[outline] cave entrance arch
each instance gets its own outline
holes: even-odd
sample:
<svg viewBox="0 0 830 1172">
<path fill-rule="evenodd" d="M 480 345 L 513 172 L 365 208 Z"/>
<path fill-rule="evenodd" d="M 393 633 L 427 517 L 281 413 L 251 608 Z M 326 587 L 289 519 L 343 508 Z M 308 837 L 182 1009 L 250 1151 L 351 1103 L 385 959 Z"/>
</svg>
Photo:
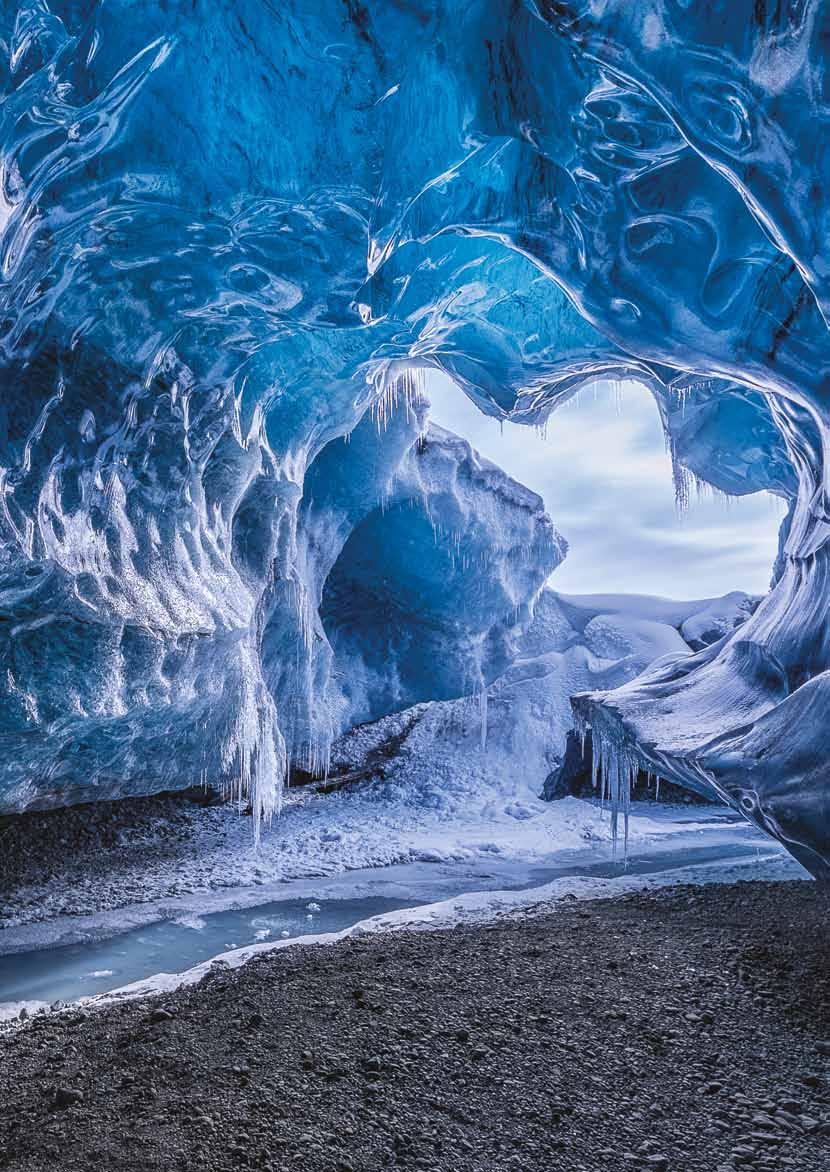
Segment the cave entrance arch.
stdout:
<svg viewBox="0 0 830 1172">
<path fill-rule="evenodd" d="M 740 589 L 750 594 L 766 594 L 778 549 L 778 532 L 787 508 L 781 499 L 766 491 L 731 497 L 696 481 L 686 508 L 678 504 L 672 459 L 654 397 L 646 385 L 632 380 L 588 384 L 552 413 L 544 430 L 489 418 L 446 376 L 436 371 L 427 382 L 433 419 L 463 436 L 485 456 L 542 496 L 552 519 L 569 543 L 568 555 L 551 577 L 550 586 L 567 593 L 644 593 L 676 598 L 704 598 Z"/>
</svg>

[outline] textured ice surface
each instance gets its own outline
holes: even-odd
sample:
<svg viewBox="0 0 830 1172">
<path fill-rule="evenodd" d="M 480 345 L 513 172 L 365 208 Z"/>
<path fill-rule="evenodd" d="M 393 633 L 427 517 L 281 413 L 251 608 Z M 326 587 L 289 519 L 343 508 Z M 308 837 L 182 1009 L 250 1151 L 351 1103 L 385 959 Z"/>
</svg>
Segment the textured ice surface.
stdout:
<svg viewBox="0 0 830 1172">
<path fill-rule="evenodd" d="M 530 619 L 532 602 L 567 549 L 543 509 L 542 499 L 477 455 L 463 439 L 427 422 L 428 405 L 416 388 L 406 386 L 404 399 L 367 413 L 349 436 L 329 442 L 307 470 L 297 526 L 297 564 L 304 594 L 300 630 L 285 623 L 292 607 L 272 604 L 262 635 L 264 674 L 281 713 L 293 764 L 316 773 L 327 768 L 330 740 L 351 726 L 431 698 L 444 699 L 479 693 L 513 660 L 518 635 Z"/>
<path fill-rule="evenodd" d="M 329 447 L 418 382 L 412 366 L 442 366 L 487 413 L 539 424 L 578 386 L 595 377 L 639 376 L 660 402 L 683 496 L 694 477 L 733 493 L 766 487 L 792 501 L 771 593 L 738 634 L 623 687 L 578 702 L 615 777 L 642 759 L 668 777 L 717 789 L 820 873 L 830 857 L 830 805 L 824 772 L 829 653 L 827 615 L 828 170 L 826 49 L 830 12 L 819 0 L 679 4 L 671 0 L 512 0 L 283 3 L 8 0 L 0 5 L 0 379 L 0 579 L 3 799 L 6 808 L 188 783 L 203 775 L 254 796 L 258 814 L 274 808 L 288 757 L 320 763 L 338 721 L 422 695 L 424 665 L 404 661 L 406 622 L 419 587 L 439 582 L 436 537 L 453 550 L 459 539 L 392 506 L 400 531 L 375 508 L 345 539 L 325 582 L 328 536 L 317 541 L 306 482 Z M 510 573 L 489 572 L 478 597 L 472 572 L 453 651 L 435 660 L 438 690 L 503 667 L 512 620 L 500 603 L 526 604 L 532 560 L 516 569 L 513 520 L 501 549 Z M 345 611 L 344 595 L 367 586 L 399 608 L 382 633 Z M 379 678 L 373 637 L 389 639 L 397 681 Z M 349 662 L 348 686 L 330 693 L 332 646 Z M 370 492 L 380 502 L 397 455 L 382 454 Z M 448 577 L 447 601 L 461 598 L 465 551 Z M 435 462 L 453 470 L 452 441 L 436 439 Z M 443 493 L 433 479 L 419 508 L 422 520 Z M 435 625 L 447 632 L 450 616 L 433 595 Z M 373 479 L 357 458 L 340 475 Z M 430 646 L 423 623 L 411 646 Z M 491 517 L 473 531 L 492 538 Z"/>
<path fill-rule="evenodd" d="M 270 562 L 263 567 L 262 594 L 247 616 L 218 604 L 238 602 L 238 594 L 216 599 L 200 630 L 142 629 L 80 617 L 66 638 L 60 613 L 8 628 L 8 689 L 24 697 L 30 709 L 17 727 L 7 717 L 4 742 L 12 751 L 3 768 L 6 808 L 37 807 L 220 780 L 241 796 L 254 798 L 255 814 L 269 813 L 279 793 L 287 763 L 316 773 L 327 770 L 330 740 L 349 726 L 425 700 L 480 693 L 514 659 L 517 637 L 530 619 L 532 602 L 566 550 L 537 497 L 476 454 L 465 441 L 427 422 L 428 403 L 408 382 L 401 400 L 389 404 L 383 419 L 368 411 L 350 434 L 327 443 L 307 470 L 302 498 L 291 523 L 291 574 L 281 581 Z M 65 691 L 77 680 L 87 690 L 80 700 Z M 128 647 L 141 639 L 143 654 L 128 658 Z M 107 654 L 100 670 L 95 657 L 103 643 Z M 96 692 L 88 675 L 98 669 Z M 256 522 L 271 523 L 268 509 Z M 173 753 L 161 745 L 170 736 Z"/>
<path fill-rule="evenodd" d="M 744 623 L 757 601 L 738 591 L 719 599 L 678 602 L 646 596 L 618 595 L 569 596 L 547 589 L 540 595 L 531 625 L 517 643 L 514 662 L 487 687 L 485 706 L 479 696 L 421 704 L 350 730 L 335 741 L 332 750 L 333 776 L 358 774 L 370 780 L 375 799 L 438 810 L 450 815 L 489 809 L 496 818 L 506 814 L 520 822 L 539 817 L 541 792 L 548 774 L 563 762 L 568 732 L 575 726 L 570 697 L 587 689 L 611 689 L 632 680 L 662 656 L 690 655 L 691 648 L 680 632 L 691 631 L 708 643 Z"/>
</svg>

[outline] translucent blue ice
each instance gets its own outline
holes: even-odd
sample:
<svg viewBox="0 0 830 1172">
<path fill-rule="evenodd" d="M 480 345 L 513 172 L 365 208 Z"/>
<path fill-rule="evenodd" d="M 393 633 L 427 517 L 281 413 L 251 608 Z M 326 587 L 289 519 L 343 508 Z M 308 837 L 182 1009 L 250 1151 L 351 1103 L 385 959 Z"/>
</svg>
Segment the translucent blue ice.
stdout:
<svg viewBox="0 0 830 1172">
<path fill-rule="evenodd" d="M 8 809 L 189 784 L 203 776 L 253 796 L 258 813 L 273 809 L 289 757 L 320 768 L 333 727 L 424 696 L 432 661 L 437 695 L 475 687 L 501 666 L 537 589 L 564 550 L 538 504 L 448 436 L 425 432 L 419 370 L 443 367 L 488 414 L 539 424 L 577 387 L 597 377 L 638 377 L 652 388 L 664 418 L 682 495 L 694 476 L 732 493 L 768 488 L 792 502 L 771 594 L 739 634 L 623 689 L 576 702 L 618 778 L 635 760 L 690 785 L 703 778 L 821 873 L 830 857 L 830 798 L 824 776 L 830 655 L 827 614 L 828 265 L 828 7 L 817 0 L 573 0 L 150 0 L 4 0 L 0 5 L 0 665 L 0 802 Z"/>
</svg>

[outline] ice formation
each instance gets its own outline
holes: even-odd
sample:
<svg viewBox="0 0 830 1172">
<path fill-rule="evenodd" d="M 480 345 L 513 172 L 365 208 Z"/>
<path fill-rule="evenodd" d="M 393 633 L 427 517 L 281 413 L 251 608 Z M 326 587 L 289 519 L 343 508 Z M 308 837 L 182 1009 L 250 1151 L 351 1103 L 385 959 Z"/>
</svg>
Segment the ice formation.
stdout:
<svg viewBox="0 0 830 1172">
<path fill-rule="evenodd" d="M 539 425 L 574 389 L 597 377 L 639 377 L 659 401 L 683 496 L 696 478 L 732 493 L 768 488 L 790 501 L 772 592 L 739 632 L 627 684 L 576 701 L 622 794 L 633 760 L 691 786 L 712 786 L 821 875 L 830 867 L 830 800 L 825 775 L 829 651 L 826 613 L 828 298 L 827 6 L 816 0 L 769 4 L 748 0 L 408 0 L 163 2 L 8 0 L 1 4 L 0 203 L 0 655 L 3 661 L 0 798 L 6 809 L 220 778 L 270 812 L 290 756 L 319 765 L 337 721 L 419 698 L 426 666 L 403 663 L 406 639 L 432 654 L 439 695 L 504 670 L 514 629 L 560 547 L 534 504 L 501 482 L 494 496 L 507 507 L 503 542 L 483 581 L 469 568 L 500 527 L 462 444 L 428 433 L 425 483 L 410 449 L 356 444 L 364 420 L 382 429 L 425 369 L 441 367 L 489 414 Z M 346 605 L 348 593 L 364 589 L 397 608 L 382 632 Z M 382 639 L 390 643 L 394 681 L 376 668 Z M 349 663 L 347 687 L 333 679 L 334 651 Z M 442 512 L 473 525 L 469 547 Z M 417 593 L 425 621 L 405 635 Z M 371 699 L 354 699 L 358 676 Z"/>
<path fill-rule="evenodd" d="M 404 399 L 388 407 L 381 421 L 370 411 L 347 437 L 326 444 L 307 470 L 297 524 L 297 566 L 303 586 L 308 628 L 299 634 L 286 625 L 286 606 L 273 607 L 262 637 L 264 675 L 282 713 L 293 764 L 315 774 L 327 769 L 331 739 L 350 727 L 422 701 L 481 694 L 515 657 L 518 637 L 531 618 L 531 608 L 546 579 L 565 554 L 566 544 L 551 524 L 539 496 L 515 482 L 456 435 L 428 422 L 428 402 L 417 388 L 407 387 Z M 297 645 L 310 652 L 297 656 Z"/>
<path fill-rule="evenodd" d="M 692 648 L 716 641 L 746 622 L 759 600 L 737 591 L 722 598 L 675 602 L 649 596 L 621 595 L 570 596 L 545 588 L 536 603 L 533 620 L 515 643 L 513 662 L 479 695 L 418 704 L 345 731 L 333 744 L 329 784 L 364 782 L 376 796 L 450 813 L 491 808 L 520 820 L 536 817 L 547 778 L 563 762 L 568 734 L 574 724 L 570 696 L 588 689 L 611 689 L 631 681 L 662 656 L 691 655 Z"/>
</svg>

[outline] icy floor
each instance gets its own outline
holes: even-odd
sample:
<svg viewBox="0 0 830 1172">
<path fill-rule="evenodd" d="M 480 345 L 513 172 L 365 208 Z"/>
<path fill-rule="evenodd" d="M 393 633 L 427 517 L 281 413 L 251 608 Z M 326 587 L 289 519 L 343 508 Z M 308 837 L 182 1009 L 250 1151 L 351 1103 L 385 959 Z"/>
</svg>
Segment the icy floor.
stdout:
<svg viewBox="0 0 830 1172">
<path fill-rule="evenodd" d="M 271 888 L 290 880 L 327 878 L 348 871 L 422 862 L 493 866 L 499 860 L 532 865 L 564 852 L 612 845 L 609 818 L 595 803 L 570 798 L 550 804 L 516 785 L 506 793 L 485 787 L 467 790 L 455 804 L 444 793 L 433 807 L 420 800 L 380 798 L 369 788 L 320 797 L 297 791 L 264 834 L 258 849 L 253 848 L 251 820 L 229 806 L 184 808 L 174 827 L 164 820 L 120 833 L 116 846 L 76 855 L 69 849 L 47 880 L 3 892 L 0 929 L 51 922 L 60 917 L 95 915 L 166 901 L 231 893 L 234 899 L 242 889 Z M 635 803 L 628 836 L 632 852 L 682 828 L 730 815 L 722 808 L 672 807 Z M 265 890 L 250 902 L 266 902 Z"/>
<path fill-rule="evenodd" d="M 374 917 L 371 923 L 407 908 L 410 917 L 431 919 L 431 908 L 459 899 L 480 910 L 571 880 L 580 882 L 580 890 L 620 890 L 648 875 L 654 882 L 670 882 L 696 867 L 710 877 L 803 877 L 805 873 L 771 841 L 720 808 L 666 808 L 650 804 L 634 811 L 627 867 L 614 858 L 606 819 L 592 803 L 572 799 L 546 806 L 536 818 L 516 819 L 518 834 L 490 822 L 482 839 L 468 826 L 462 844 L 457 830 L 446 840 L 423 849 L 410 845 L 409 857 L 384 868 L 345 870 L 343 865 L 324 876 L 288 878 L 285 869 L 279 878 L 276 849 L 254 857 L 247 842 L 241 859 L 256 858 L 257 883 L 245 884 L 249 871 L 241 865 L 234 885 L 216 856 L 202 874 L 223 877 L 211 888 L 43 920 L 24 922 L 0 932 L 0 1020 L 54 1001 L 94 996 L 138 982 L 141 989 L 179 979 L 155 975 L 190 971 L 217 956 L 235 957 L 248 950 L 298 939 L 337 936 Z M 173 858 L 165 883 L 182 882 Z M 262 882 L 262 871 L 270 863 L 272 882 Z"/>
</svg>

